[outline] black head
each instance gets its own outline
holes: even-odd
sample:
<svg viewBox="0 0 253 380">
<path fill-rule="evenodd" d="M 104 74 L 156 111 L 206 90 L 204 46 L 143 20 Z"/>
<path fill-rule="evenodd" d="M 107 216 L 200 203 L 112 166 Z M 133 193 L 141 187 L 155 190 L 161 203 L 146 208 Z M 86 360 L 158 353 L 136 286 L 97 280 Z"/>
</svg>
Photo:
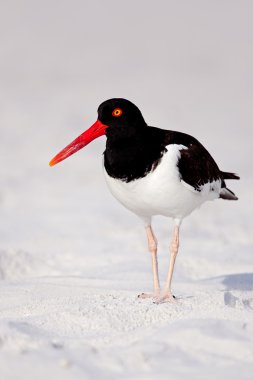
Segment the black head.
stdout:
<svg viewBox="0 0 253 380">
<path fill-rule="evenodd" d="M 125 99 L 119 98 L 114 98 L 106 101 L 101 104 L 98 109 L 98 120 L 109 127 L 108 130 L 118 128 L 132 128 L 137 129 L 147 126 L 143 117 L 138 107 L 129 101 Z"/>
<path fill-rule="evenodd" d="M 60 162 L 90 143 L 93 140 L 98 137 L 106 134 L 107 138 L 107 145 L 108 143 L 108 137 L 111 142 L 120 139 L 128 138 L 143 133 L 143 128 L 147 126 L 139 109 L 134 104 L 127 100 L 119 98 L 114 98 L 106 101 L 101 104 L 98 109 L 98 118 L 96 122 L 68 145 L 53 158 L 50 162 L 50 167 Z"/>
</svg>

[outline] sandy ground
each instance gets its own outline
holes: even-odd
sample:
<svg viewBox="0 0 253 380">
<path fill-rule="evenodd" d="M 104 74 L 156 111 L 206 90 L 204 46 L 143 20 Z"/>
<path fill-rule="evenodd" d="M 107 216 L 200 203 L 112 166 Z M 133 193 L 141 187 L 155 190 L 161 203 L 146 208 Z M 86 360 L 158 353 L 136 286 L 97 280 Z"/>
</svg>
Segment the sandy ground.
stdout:
<svg viewBox="0 0 253 380">
<path fill-rule="evenodd" d="M 253 182 L 251 153 L 252 137 L 252 36 L 252 3 L 247 1 L 193 2 L 151 1 L 128 2 L 74 1 L 53 2 L 12 1 L 1 3 L 1 104 L 0 277 L 0 376 L 2 380 L 27 379 L 180 379 L 251 379 L 253 367 L 253 331 L 252 186 Z M 96 108 L 102 100 L 121 95 L 135 102 L 141 109 L 147 122 L 152 125 L 187 132 L 198 138 L 214 156 L 222 170 L 238 172 L 242 178 L 241 182 L 231 181 L 229 186 L 240 198 L 238 202 L 216 201 L 206 204 L 185 220 L 182 226 L 181 245 L 176 267 L 173 288 L 179 303 L 156 305 L 150 300 L 137 300 L 137 294 L 152 288 L 150 255 L 147 250 L 143 227 L 137 218 L 119 205 L 110 195 L 103 178 L 101 161 L 105 142 L 102 138 L 60 165 L 50 169 L 47 163 L 51 157 L 96 120 Z M 172 225 L 169 219 L 157 217 L 153 224 L 158 237 L 161 278 L 165 278 L 169 260 L 168 249 Z"/>
</svg>

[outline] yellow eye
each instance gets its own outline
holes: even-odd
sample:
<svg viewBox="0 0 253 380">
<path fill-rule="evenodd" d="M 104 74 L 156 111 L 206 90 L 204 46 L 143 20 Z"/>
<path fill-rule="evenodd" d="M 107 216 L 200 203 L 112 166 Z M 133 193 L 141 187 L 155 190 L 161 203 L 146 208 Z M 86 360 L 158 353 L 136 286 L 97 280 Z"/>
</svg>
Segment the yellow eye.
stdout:
<svg viewBox="0 0 253 380">
<path fill-rule="evenodd" d="M 115 108 L 112 113 L 112 116 L 117 117 L 121 116 L 123 112 L 122 109 L 118 108 Z"/>
</svg>

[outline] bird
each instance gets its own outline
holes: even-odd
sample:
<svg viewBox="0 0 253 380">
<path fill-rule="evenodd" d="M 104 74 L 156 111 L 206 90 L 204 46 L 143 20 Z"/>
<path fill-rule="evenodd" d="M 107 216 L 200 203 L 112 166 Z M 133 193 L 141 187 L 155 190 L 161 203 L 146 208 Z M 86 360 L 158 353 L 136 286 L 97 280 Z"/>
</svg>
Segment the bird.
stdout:
<svg viewBox="0 0 253 380">
<path fill-rule="evenodd" d="M 98 117 L 94 124 L 64 148 L 48 163 L 52 167 L 87 145 L 93 140 L 103 135 L 106 135 L 106 146 L 103 155 L 103 169 L 106 182 L 113 196 L 124 206 L 135 214 L 142 220 L 146 233 L 148 246 L 151 256 L 153 279 L 153 291 L 139 294 L 140 299 L 152 298 L 154 303 L 177 302 L 177 298 L 172 293 L 172 280 L 175 263 L 179 248 L 180 227 L 183 220 L 206 201 L 218 199 L 227 200 L 238 200 L 237 196 L 226 186 L 225 180 L 236 180 L 240 179 L 236 173 L 221 171 L 213 158 L 203 145 L 195 138 L 188 134 L 177 131 L 162 129 L 148 125 L 138 107 L 129 100 L 121 98 L 112 98 L 101 103 L 98 108 Z M 157 240 L 152 227 L 152 218 L 156 215 L 161 215 L 173 219 L 173 230 L 171 242 L 169 248 L 170 256 L 168 270 L 164 286 L 160 287 L 157 250 Z"/>
</svg>

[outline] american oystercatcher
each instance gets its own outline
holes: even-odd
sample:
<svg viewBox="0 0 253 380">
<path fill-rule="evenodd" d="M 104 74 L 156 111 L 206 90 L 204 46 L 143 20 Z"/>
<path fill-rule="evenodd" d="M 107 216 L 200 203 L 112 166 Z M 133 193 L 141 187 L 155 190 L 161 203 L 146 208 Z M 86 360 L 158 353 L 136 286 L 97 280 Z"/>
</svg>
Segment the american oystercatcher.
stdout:
<svg viewBox="0 0 253 380">
<path fill-rule="evenodd" d="M 118 201 L 142 219 L 146 230 L 148 245 L 152 258 L 153 281 L 154 289 L 153 293 L 141 293 L 140 298 L 154 297 L 156 304 L 169 301 L 175 302 L 175 298 L 172 294 L 171 285 L 174 267 L 179 245 L 179 230 L 182 219 L 206 201 L 220 198 L 230 200 L 238 200 L 233 192 L 226 187 L 225 179 L 240 179 L 236 174 L 221 171 L 207 150 L 193 137 L 184 133 L 156 128 L 147 125 L 139 109 L 130 101 L 118 97 L 104 102 L 98 107 L 98 117 L 97 121 L 53 158 L 50 162 L 50 166 L 57 164 L 82 148 L 99 136 L 106 135 L 106 148 L 104 152 L 104 173 L 107 184 L 111 192 Z M 157 241 L 151 225 L 151 220 L 153 215 L 161 215 L 173 218 L 174 222 L 174 229 L 170 249 L 170 260 L 167 277 L 164 287 L 161 291 L 159 279 L 157 256 Z"/>
</svg>

